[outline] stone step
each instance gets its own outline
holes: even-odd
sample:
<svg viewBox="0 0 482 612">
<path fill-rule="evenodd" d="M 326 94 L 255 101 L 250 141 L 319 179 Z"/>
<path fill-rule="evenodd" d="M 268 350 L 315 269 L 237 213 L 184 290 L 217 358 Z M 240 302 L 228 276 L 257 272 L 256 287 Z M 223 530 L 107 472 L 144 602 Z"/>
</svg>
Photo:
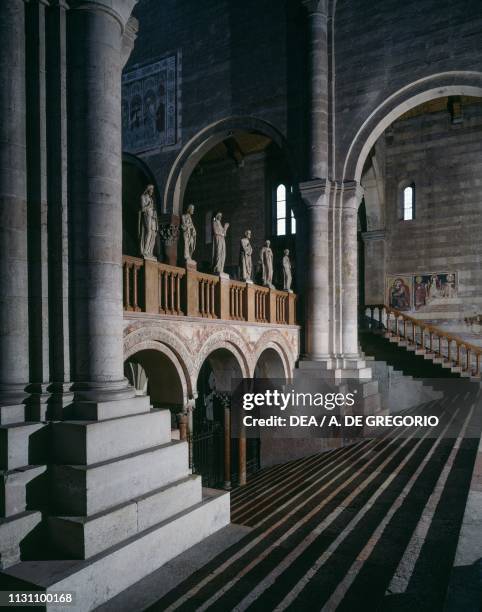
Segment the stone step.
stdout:
<svg viewBox="0 0 482 612">
<path fill-rule="evenodd" d="M 36 528 L 41 522 L 41 513 L 36 511 L 29 511 L 20 513 L 10 517 L 0 520 L 0 569 L 5 569 L 19 563 L 20 559 L 20 544 L 24 538 Z"/>
<path fill-rule="evenodd" d="M 52 498 L 56 514 L 75 516 L 89 516 L 114 507 L 181 479 L 189 475 L 188 456 L 188 446 L 186 442 L 175 441 L 108 461 L 87 466 L 69 465 L 52 465 Z"/>
<path fill-rule="evenodd" d="M 89 612 L 154 571 L 176 556 L 228 524 L 230 520 L 229 493 L 210 489 L 203 489 L 203 501 L 172 517 L 87 560 L 24 561 L 6 570 L 3 574 L 18 582 L 24 588 L 49 592 L 64 591 L 75 591 L 76 595 L 75 603 L 69 606 L 69 612 Z M 65 612 L 65 606 L 50 604 L 45 608 L 49 612 Z"/>
<path fill-rule="evenodd" d="M 19 405 L 14 405 L 0 406 L 0 425 L 9 425 L 9 424 L 25 422 L 26 418 L 26 407 L 24 403 Z"/>
<path fill-rule="evenodd" d="M 77 401 L 70 407 L 64 411 L 65 417 L 70 420 L 85 420 L 89 421 L 96 420 L 105 420 L 125 416 L 144 413 L 150 411 L 150 400 L 149 396 L 137 396 L 132 398 L 119 400 L 98 402 L 90 401 Z"/>
<path fill-rule="evenodd" d="M 169 410 L 151 410 L 150 412 L 112 419 L 97 421 L 66 421 L 53 423 L 53 450 L 54 462 L 65 464 L 82 464 L 87 465 L 101 462 L 158 445 L 170 442 L 171 438 L 171 419 Z"/>
<path fill-rule="evenodd" d="M 47 486 L 46 477 L 46 465 L 39 466 L 29 466 L 20 468 L 13 470 L 1 472 L 0 489 L 0 515 L 4 517 L 9 517 L 26 511 L 28 499 L 37 498 L 37 494 L 41 489 L 46 490 Z"/>
<path fill-rule="evenodd" d="M 185 478 L 138 498 L 132 500 L 116 508 L 88 517 L 49 517 L 48 521 L 50 537 L 59 550 L 77 559 L 85 559 L 91 557 L 148 528 L 155 524 L 165 520 L 186 509 L 202 501 L 202 491 L 201 476 L 191 475 Z"/>
<path fill-rule="evenodd" d="M 29 423 L 18 423 L 0 426 L 0 469 L 5 470 L 10 470 L 34 464 L 41 464 L 46 463 L 45 450 L 48 446 L 46 438 L 48 426 L 44 423 Z"/>
</svg>

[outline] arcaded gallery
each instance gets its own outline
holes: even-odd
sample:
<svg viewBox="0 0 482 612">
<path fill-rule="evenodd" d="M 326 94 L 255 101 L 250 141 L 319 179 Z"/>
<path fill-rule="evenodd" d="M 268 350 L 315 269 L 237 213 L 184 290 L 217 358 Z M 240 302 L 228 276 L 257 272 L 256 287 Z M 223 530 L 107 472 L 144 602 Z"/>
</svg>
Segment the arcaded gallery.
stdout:
<svg viewBox="0 0 482 612">
<path fill-rule="evenodd" d="M 31 606 L 51 612 L 232 611 L 481 612 L 482 599 L 482 2 L 475 0 L 0 0 L 0 608 Z"/>
</svg>

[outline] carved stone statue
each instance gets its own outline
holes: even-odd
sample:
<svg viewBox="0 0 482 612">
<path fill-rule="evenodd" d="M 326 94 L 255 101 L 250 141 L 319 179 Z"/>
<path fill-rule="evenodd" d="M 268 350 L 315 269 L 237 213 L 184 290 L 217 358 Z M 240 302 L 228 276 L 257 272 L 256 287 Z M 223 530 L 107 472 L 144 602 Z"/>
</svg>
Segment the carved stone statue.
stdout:
<svg viewBox="0 0 482 612">
<path fill-rule="evenodd" d="M 239 260 L 240 272 L 241 280 L 249 282 L 253 282 L 252 279 L 252 256 L 253 250 L 250 242 L 251 234 L 251 230 L 247 230 L 244 235 L 240 242 L 240 256 Z"/>
<path fill-rule="evenodd" d="M 292 281 L 292 275 L 291 262 L 289 256 L 289 250 L 285 248 L 284 255 L 282 260 L 283 274 L 283 290 L 292 293 L 291 287 Z"/>
<path fill-rule="evenodd" d="M 192 218 L 194 211 L 194 205 L 190 204 L 186 211 L 182 216 L 181 223 L 181 228 L 183 233 L 184 247 L 184 258 L 187 263 L 195 263 L 193 260 L 193 255 L 196 245 L 196 230 Z"/>
<path fill-rule="evenodd" d="M 141 253 L 144 258 L 152 259 L 158 230 L 158 218 L 153 196 L 154 190 L 154 186 L 149 183 L 141 196 L 141 209 L 139 212 L 138 227 Z"/>
<path fill-rule="evenodd" d="M 224 274 L 224 268 L 226 256 L 226 248 L 225 239 L 227 231 L 229 227 L 229 223 L 222 224 L 222 213 L 218 212 L 212 220 L 213 243 L 212 254 L 212 262 L 213 272 L 221 275 Z"/>
<path fill-rule="evenodd" d="M 261 250 L 260 255 L 260 260 L 262 271 L 262 275 L 263 285 L 273 289 L 274 287 L 272 283 L 273 275 L 273 252 L 270 246 L 270 242 L 271 241 L 267 240 Z"/>
</svg>

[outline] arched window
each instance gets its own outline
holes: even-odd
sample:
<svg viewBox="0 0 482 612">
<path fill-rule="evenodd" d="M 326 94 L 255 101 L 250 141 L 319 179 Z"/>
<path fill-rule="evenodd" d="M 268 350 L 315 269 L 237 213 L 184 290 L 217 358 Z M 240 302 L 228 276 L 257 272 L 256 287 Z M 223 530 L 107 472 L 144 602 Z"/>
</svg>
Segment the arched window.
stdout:
<svg viewBox="0 0 482 612">
<path fill-rule="evenodd" d="M 287 216 L 286 195 L 286 188 L 284 184 L 279 184 L 276 190 L 275 214 L 276 220 L 276 235 L 282 236 L 286 235 L 286 220 Z"/>
<path fill-rule="evenodd" d="M 281 183 L 276 187 L 273 210 L 274 224 L 274 231 L 277 236 L 283 236 L 296 233 L 296 220 L 294 213 L 289 204 L 287 196 L 287 189 L 286 185 Z"/>
<path fill-rule="evenodd" d="M 415 185 L 411 184 L 403 188 L 402 195 L 402 219 L 405 221 L 413 220 L 415 217 Z"/>
</svg>

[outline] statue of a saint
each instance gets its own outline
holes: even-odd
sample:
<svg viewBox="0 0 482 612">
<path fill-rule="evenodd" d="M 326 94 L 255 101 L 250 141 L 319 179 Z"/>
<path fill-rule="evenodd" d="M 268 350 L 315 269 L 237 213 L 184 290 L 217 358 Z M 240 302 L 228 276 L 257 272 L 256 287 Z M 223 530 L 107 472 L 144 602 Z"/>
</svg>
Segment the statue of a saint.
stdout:
<svg viewBox="0 0 482 612">
<path fill-rule="evenodd" d="M 139 212 L 138 227 L 140 243 L 140 250 L 143 257 L 148 259 L 152 259 L 158 230 L 158 218 L 153 196 L 154 190 L 154 186 L 149 183 L 141 196 L 141 209 Z"/>
<path fill-rule="evenodd" d="M 272 283 L 273 275 L 273 252 L 270 246 L 270 242 L 271 241 L 267 240 L 261 250 L 260 255 L 260 260 L 262 271 L 262 277 L 263 285 L 273 289 L 274 287 Z"/>
<path fill-rule="evenodd" d="M 241 280 L 252 283 L 252 256 L 253 250 L 250 242 L 251 234 L 251 230 L 247 230 L 244 235 L 240 242 L 240 255 L 239 259 L 240 273 Z"/>
<path fill-rule="evenodd" d="M 229 227 L 229 223 L 222 224 L 222 213 L 218 212 L 212 220 L 213 243 L 212 254 L 212 262 L 213 272 L 222 275 L 224 272 L 224 268 L 226 256 L 226 248 L 225 239 L 227 231 Z"/>
<path fill-rule="evenodd" d="M 183 233 L 184 247 L 184 258 L 187 263 L 195 263 L 193 260 L 193 255 L 196 245 L 196 230 L 192 218 L 195 209 L 193 204 L 188 206 L 186 212 L 182 215 L 181 224 L 181 228 Z"/>
<path fill-rule="evenodd" d="M 283 290 L 292 293 L 291 287 L 292 283 L 292 275 L 291 264 L 289 256 L 289 249 L 284 249 L 284 255 L 282 260 L 283 276 Z"/>
</svg>

